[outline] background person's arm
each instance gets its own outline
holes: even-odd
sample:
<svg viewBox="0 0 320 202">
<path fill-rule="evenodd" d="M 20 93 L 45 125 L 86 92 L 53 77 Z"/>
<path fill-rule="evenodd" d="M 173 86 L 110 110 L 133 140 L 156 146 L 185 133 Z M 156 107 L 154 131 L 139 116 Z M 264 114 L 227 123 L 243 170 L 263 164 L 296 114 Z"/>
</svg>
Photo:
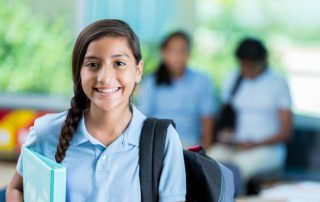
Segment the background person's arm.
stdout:
<svg viewBox="0 0 320 202">
<path fill-rule="evenodd" d="M 280 109 L 278 113 L 279 114 L 280 128 L 279 132 L 270 138 L 260 142 L 250 142 L 238 144 L 238 147 L 246 149 L 247 148 L 251 148 L 259 146 L 262 146 L 271 145 L 287 141 L 288 139 L 289 141 L 292 131 L 292 114 L 290 110 L 288 109 Z"/>
<path fill-rule="evenodd" d="M 260 143 L 257 143 L 261 146 L 266 145 L 270 145 L 279 143 L 284 142 L 290 139 L 291 134 L 292 130 L 292 115 L 290 110 L 279 110 L 279 112 L 280 130 L 279 132 L 270 138 Z"/>
<path fill-rule="evenodd" d="M 213 117 L 209 116 L 205 116 L 207 117 L 202 117 L 201 120 L 202 127 L 201 134 L 202 143 L 205 149 L 209 148 L 212 144 L 213 140 L 213 132 L 214 122 Z"/>
</svg>

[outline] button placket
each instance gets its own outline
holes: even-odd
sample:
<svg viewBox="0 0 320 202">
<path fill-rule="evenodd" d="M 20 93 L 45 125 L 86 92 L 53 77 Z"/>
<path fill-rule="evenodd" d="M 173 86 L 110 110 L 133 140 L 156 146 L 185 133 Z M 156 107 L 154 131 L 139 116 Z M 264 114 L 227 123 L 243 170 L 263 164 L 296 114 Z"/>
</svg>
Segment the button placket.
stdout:
<svg viewBox="0 0 320 202">
<path fill-rule="evenodd" d="M 102 154 L 104 149 L 102 148 L 98 145 L 93 145 L 93 149 L 95 154 L 96 159 L 99 159 L 99 157 L 101 154 L 101 152 Z"/>
<path fill-rule="evenodd" d="M 97 164 L 97 174 L 104 174 L 104 175 L 109 173 L 110 172 L 108 166 L 108 156 L 107 151 L 104 151 L 100 156 L 98 159 Z"/>
</svg>

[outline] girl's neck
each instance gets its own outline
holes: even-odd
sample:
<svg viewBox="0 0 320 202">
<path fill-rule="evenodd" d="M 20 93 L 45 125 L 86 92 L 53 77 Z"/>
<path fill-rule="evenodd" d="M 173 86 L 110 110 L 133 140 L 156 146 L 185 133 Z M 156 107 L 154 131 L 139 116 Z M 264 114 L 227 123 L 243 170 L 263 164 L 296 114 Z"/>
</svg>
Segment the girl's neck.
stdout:
<svg viewBox="0 0 320 202">
<path fill-rule="evenodd" d="M 172 79 L 174 80 L 178 80 L 184 77 L 185 73 L 186 73 L 186 69 L 181 70 L 183 71 L 176 72 L 171 74 Z"/>
<path fill-rule="evenodd" d="M 128 104 L 125 108 L 119 109 L 115 109 L 111 111 L 105 112 L 100 110 L 96 110 L 94 107 L 90 107 L 90 108 L 85 114 L 85 121 L 86 127 L 89 133 L 105 145 L 109 144 L 115 139 L 122 134 L 122 133 L 127 127 L 130 121 L 132 116 L 132 112 Z"/>
</svg>

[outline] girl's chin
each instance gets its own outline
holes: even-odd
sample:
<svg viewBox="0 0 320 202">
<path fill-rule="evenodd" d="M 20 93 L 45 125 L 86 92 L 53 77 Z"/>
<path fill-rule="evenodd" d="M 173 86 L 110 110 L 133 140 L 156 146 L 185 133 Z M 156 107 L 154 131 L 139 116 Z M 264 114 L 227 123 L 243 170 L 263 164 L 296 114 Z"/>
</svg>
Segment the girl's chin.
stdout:
<svg viewBox="0 0 320 202">
<path fill-rule="evenodd" d="M 121 107 L 122 106 L 124 105 L 118 102 L 108 103 L 103 103 L 99 102 L 101 103 L 94 103 L 94 108 L 97 110 L 107 112 Z"/>
</svg>

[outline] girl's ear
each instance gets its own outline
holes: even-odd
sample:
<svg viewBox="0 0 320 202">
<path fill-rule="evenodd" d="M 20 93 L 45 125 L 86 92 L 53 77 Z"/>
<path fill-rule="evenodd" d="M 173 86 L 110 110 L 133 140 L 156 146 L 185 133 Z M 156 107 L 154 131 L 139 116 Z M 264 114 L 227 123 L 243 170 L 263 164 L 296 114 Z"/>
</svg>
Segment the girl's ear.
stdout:
<svg viewBox="0 0 320 202">
<path fill-rule="evenodd" d="M 144 61 L 142 60 L 140 60 L 139 64 L 138 62 L 137 68 L 135 82 L 138 83 L 141 81 L 143 70 L 144 65 Z"/>
</svg>

